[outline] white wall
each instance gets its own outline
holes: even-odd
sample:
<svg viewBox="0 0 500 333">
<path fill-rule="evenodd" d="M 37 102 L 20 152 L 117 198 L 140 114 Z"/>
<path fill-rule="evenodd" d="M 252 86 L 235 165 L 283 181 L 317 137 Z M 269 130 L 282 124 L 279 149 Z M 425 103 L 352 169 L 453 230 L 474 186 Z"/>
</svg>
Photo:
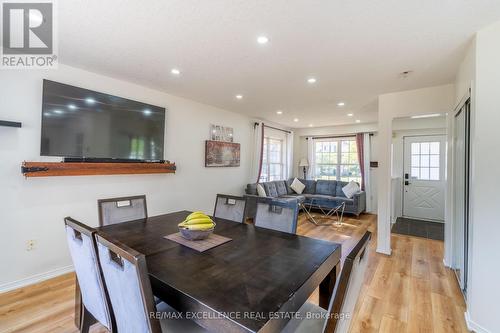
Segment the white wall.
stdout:
<svg viewBox="0 0 500 333">
<path fill-rule="evenodd" d="M 367 124 L 359 124 L 335 126 L 308 128 L 299 129 L 295 131 L 294 146 L 294 169 L 296 177 L 303 177 L 303 173 L 302 168 L 297 167 L 301 158 L 307 158 L 307 142 L 306 138 L 309 136 L 331 136 L 352 135 L 357 133 L 370 132 L 375 133 L 371 138 L 371 161 L 377 161 L 377 147 L 378 138 L 376 133 L 377 129 L 377 123 L 369 123 Z M 367 198 L 367 200 L 371 200 L 371 209 L 370 213 L 376 213 L 377 209 L 377 168 L 370 168 L 370 180 L 372 192 L 371 198 Z"/>
<path fill-rule="evenodd" d="M 500 276 L 498 241 L 500 233 L 500 220 L 497 207 L 500 201 L 499 191 L 500 181 L 496 171 L 500 165 L 499 138 L 500 110 L 500 21 L 476 33 L 475 46 L 475 56 L 470 54 L 465 59 L 457 78 L 457 82 L 463 82 L 464 88 L 468 82 L 473 81 L 471 118 L 472 125 L 471 146 L 471 222 L 470 266 L 468 297 L 468 310 L 469 324 L 478 332 L 498 332 L 500 325 L 499 307 L 500 291 L 498 287 Z M 456 99 L 461 99 L 462 88 L 457 94 Z"/>
<path fill-rule="evenodd" d="M 378 175 L 378 218 L 377 251 L 386 254 L 391 254 L 390 239 L 391 192 L 391 153 L 392 131 L 392 123 L 394 118 L 418 115 L 450 112 L 453 108 L 455 97 L 455 89 L 453 84 L 446 85 L 380 95 L 379 98 L 378 115 L 379 119 L 378 158 L 379 162 Z"/>
<path fill-rule="evenodd" d="M 0 276 L 0 291 L 33 281 L 36 275 L 48 276 L 66 271 L 71 264 L 64 237 L 63 218 L 68 215 L 95 227 L 98 223 L 96 199 L 101 198 L 141 194 L 147 194 L 149 215 L 153 215 L 185 209 L 212 211 L 216 193 L 242 194 L 245 184 L 249 182 L 251 158 L 253 121 L 241 115 L 170 95 L 133 84 L 62 65 L 57 70 L 43 71 L 38 70 L 4 71 L 0 72 L 0 120 L 22 121 L 23 125 L 20 129 L 0 127 L 0 191 L 2 236 L 0 251 L 3 255 Z M 42 78 L 49 79 L 153 104 L 167 108 L 165 158 L 177 163 L 177 174 L 157 175 L 135 175 L 23 178 L 20 172 L 21 161 L 40 161 L 55 160 L 40 157 L 40 136 L 42 85 Z M 234 168 L 204 168 L 204 142 L 208 137 L 210 123 L 233 127 L 235 142 L 241 143 L 241 166 Z M 26 242 L 31 239 L 35 240 L 35 250 L 26 251 Z"/>
</svg>

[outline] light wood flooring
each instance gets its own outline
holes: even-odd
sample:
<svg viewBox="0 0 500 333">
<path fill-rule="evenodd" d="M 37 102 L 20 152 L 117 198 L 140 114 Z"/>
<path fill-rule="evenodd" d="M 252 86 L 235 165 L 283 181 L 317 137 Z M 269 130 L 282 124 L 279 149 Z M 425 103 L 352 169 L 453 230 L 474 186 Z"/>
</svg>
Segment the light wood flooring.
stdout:
<svg viewBox="0 0 500 333">
<path fill-rule="evenodd" d="M 411 333 L 416 332 L 467 332 L 463 315 L 465 305 L 452 271 L 442 266 L 443 242 L 408 236 L 392 235 L 392 245 L 393 251 L 390 257 L 375 252 L 376 244 L 376 216 L 365 214 L 358 219 L 346 218 L 343 227 L 329 226 L 316 226 L 308 222 L 302 214 L 299 219 L 298 233 L 302 235 L 342 243 L 342 252 L 344 258 L 367 228 L 374 233 L 369 252 L 369 261 L 364 286 L 355 309 L 351 333 L 367 332 Z M 0 295 L 0 332 L 53 333 L 62 332 L 66 333 L 78 332 L 74 324 L 74 290 L 75 276 L 71 273 L 34 285 L 9 292 Z M 108 332 L 97 323 L 91 328 L 92 333 Z M 317 292 L 310 296 L 312 301 L 317 301 Z"/>
</svg>

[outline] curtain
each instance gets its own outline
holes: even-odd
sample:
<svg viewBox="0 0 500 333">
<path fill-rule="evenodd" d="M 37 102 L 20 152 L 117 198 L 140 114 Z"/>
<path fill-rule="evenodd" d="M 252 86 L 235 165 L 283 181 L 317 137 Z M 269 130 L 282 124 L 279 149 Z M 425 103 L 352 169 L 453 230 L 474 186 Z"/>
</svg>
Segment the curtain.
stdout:
<svg viewBox="0 0 500 333">
<path fill-rule="evenodd" d="M 364 171 L 365 171 L 364 150 L 364 134 L 362 133 L 357 133 L 356 136 L 357 154 L 360 168 L 361 176 L 361 190 L 365 190 L 365 175 Z"/>
<path fill-rule="evenodd" d="M 264 134 L 264 122 L 259 122 L 254 124 L 254 148 L 252 160 L 252 176 L 251 181 L 259 182 L 260 177 L 261 173 L 262 163 L 263 152 Z"/>
<path fill-rule="evenodd" d="M 371 213 L 372 209 L 371 191 L 372 193 L 371 184 L 371 179 L 370 175 L 371 175 L 370 169 L 371 151 L 371 138 L 369 133 L 363 133 L 363 150 L 364 154 L 363 158 L 364 170 L 364 187 L 366 194 L 366 211 Z"/>
<path fill-rule="evenodd" d="M 294 134 L 292 130 L 290 133 L 287 133 L 286 138 L 286 163 L 284 175 L 285 180 L 289 179 L 289 178 L 293 177 L 294 166 L 293 159 L 293 150 Z"/>
<path fill-rule="evenodd" d="M 307 157 L 309 165 L 307 172 L 307 178 L 310 179 L 314 179 L 315 168 L 314 149 L 314 141 L 313 137 L 307 137 Z"/>
</svg>

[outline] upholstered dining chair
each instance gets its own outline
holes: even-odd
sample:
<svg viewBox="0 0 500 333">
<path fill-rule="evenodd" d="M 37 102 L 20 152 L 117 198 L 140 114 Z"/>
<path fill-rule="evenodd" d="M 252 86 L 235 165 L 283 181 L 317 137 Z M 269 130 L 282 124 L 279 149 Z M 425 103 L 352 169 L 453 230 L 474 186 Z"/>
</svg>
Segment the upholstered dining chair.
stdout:
<svg viewBox="0 0 500 333">
<path fill-rule="evenodd" d="M 195 333 L 207 331 L 193 321 L 183 318 L 174 319 L 175 315 L 161 315 L 161 320 L 150 315 L 156 312 L 168 313 L 172 314 L 176 311 L 165 303 L 155 304 L 147 271 L 145 256 L 121 243 L 106 238 L 101 235 L 97 235 L 97 244 L 101 267 L 111 303 L 113 307 L 119 333 L 127 333 L 191 332 Z"/>
<path fill-rule="evenodd" d="M 367 247 L 371 238 L 371 233 L 367 231 L 345 259 L 339 278 L 335 285 L 329 305 L 328 310 L 323 309 L 317 305 L 307 302 L 299 309 L 299 315 L 290 320 L 281 333 L 319 333 L 324 332 L 333 333 L 343 333 L 348 332 L 350 325 L 354 309 L 362 286 L 368 260 Z"/>
<path fill-rule="evenodd" d="M 125 222 L 134 220 L 147 218 L 147 210 L 146 195 L 140 195 L 138 196 L 122 197 L 116 198 L 102 199 L 98 200 L 99 220 L 101 226 Z"/>
<path fill-rule="evenodd" d="M 116 332 L 116 327 L 112 310 L 106 288 L 103 279 L 99 264 L 95 239 L 96 230 L 69 217 L 64 218 L 65 224 L 66 236 L 73 264 L 75 270 L 81 297 L 80 312 L 80 322 L 76 324 L 79 326 L 81 332 L 88 332 L 91 325 L 96 319 L 111 332 Z"/>
<path fill-rule="evenodd" d="M 236 222 L 243 223 L 245 219 L 246 205 L 247 201 L 245 197 L 233 196 L 234 195 L 217 194 L 215 206 L 214 211 L 214 217 L 228 220 Z"/>
<path fill-rule="evenodd" d="M 261 197 L 257 199 L 256 215 L 254 221 L 255 226 L 295 234 L 297 229 L 297 223 L 299 207 L 296 199 L 278 199 Z"/>
</svg>

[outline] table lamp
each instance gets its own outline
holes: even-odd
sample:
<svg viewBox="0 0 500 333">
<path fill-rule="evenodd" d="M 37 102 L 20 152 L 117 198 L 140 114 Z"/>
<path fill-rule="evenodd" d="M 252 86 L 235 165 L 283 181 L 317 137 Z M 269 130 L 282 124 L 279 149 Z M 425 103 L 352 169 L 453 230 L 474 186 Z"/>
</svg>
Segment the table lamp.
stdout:
<svg viewBox="0 0 500 333">
<path fill-rule="evenodd" d="M 306 179 L 306 171 L 308 166 L 309 168 L 309 164 L 307 159 L 305 158 L 301 158 L 299 162 L 299 167 L 302 167 L 303 169 L 304 179 Z"/>
</svg>

